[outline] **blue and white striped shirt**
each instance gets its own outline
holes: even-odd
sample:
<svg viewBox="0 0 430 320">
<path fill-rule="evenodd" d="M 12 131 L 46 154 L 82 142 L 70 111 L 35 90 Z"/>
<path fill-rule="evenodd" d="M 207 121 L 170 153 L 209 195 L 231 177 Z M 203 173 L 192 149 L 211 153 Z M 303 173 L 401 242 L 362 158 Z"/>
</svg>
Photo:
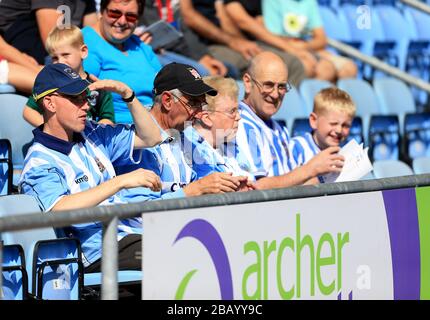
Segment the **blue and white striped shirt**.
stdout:
<svg viewBox="0 0 430 320">
<path fill-rule="evenodd" d="M 278 176 L 289 172 L 294 169 L 296 165 L 293 160 L 289 149 L 290 137 L 287 129 L 272 119 L 266 122 L 259 118 L 249 106 L 242 101 L 239 105 L 241 112 L 241 119 L 239 122 L 239 127 L 236 138 L 236 142 L 240 150 L 243 150 L 247 160 L 251 166 L 251 171 L 256 177 L 261 176 Z"/>
<path fill-rule="evenodd" d="M 247 176 L 254 182 L 255 178 L 249 171 L 249 165 L 240 162 L 239 158 L 234 149 L 232 152 L 228 152 L 227 147 L 223 150 L 213 148 L 198 132 L 198 131 L 191 126 L 188 126 L 183 133 L 183 140 L 184 152 L 187 163 L 189 164 L 196 173 L 198 179 L 202 178 L 214 172 L 231 172 L 235 176 Z M 244 170 L 244 168 L 248 168 L 248 170 Z"/>
<path fill-rule="evenodd" d="M 118 125 L 114 126 L 102 125 L 92 121 L 87 121 L 84 131 L 80 134 L 74 134 L 74 141 L 70 143 L 47 134 L 42 131 L 42 126 L 33 130 L 34 136 L 34 143 L 30 148 L 24 162 L 24 166 L 19 183 L 20 191 L 35 197 L 43 211 L 50 211 L 62 197 L 91 189 L 115 177 L 114 165 L 121 165 L 134 162 L 132 155 L 135 135 L 133 126 Z M 81 242 L 85 267 L 101 257 L 102 229 L 102 224 L 98 222 L 90 222 L 72 226 L 71 231 Z M 154 197 L 148 196 L 148 188 L 135 188 L 130 190 L 124 189 L 105 200 L 99 205 L 108 205 L 138 201 L 145 201 Z M 120 220 L 118 224 L 118 241 L 128 234 L 142 234 L 142 222 L 140 217 Z"/>
<path fill-rule="evenodd" d="M 162 183 L 161 199 L 166 199 L 182 197 L 185 197 L 185 193 L 183 192 L 182 188 L 197 179 L 197 175 L 186 162 L 182 149 L 180 137 L 173 137 L 167 134 L 167 132 L 163 131 L 162 135 L 164 139 L 160 144 L 154 147 L 140 150 L 135 152 L 136 157 L 140 151 L 141 153 L 141 159 L 140 163 L 115 168 L 118 173 L 125 173 L 140 168 L 151 170 L 159 176 Z"/>
<path fill-rule="evenodd" d="M 307 132 L 302 136 L 297 136 L 292 139 L 291 148 L 293 157 L 297 165 L 300 166 L 306 163 L 321 151 L 320 149 L 313 139 L 312 134 Z"/>
</svg>

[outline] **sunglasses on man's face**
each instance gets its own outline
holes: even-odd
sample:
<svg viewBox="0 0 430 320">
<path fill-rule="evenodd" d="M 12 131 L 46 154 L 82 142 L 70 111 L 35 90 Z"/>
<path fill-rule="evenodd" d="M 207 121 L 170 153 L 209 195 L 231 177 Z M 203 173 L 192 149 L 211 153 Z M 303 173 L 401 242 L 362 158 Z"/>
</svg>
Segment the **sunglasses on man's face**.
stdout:
<svg viewBox="0 0 430 320">
<path fill-rule="evenodd" d="M 133 13 L 129 12 L 123 13 L 122 11 L 115 9 L 106 9 L 106 12 L 108 17 L 116 20 L 121 18 L 124 15 L 126 19 L 127 22 L 132 23 L 136 23 L 136 22 L 139 18 L 138 14 Z"/>
<path fill-rule="evenodd" d="M 59 96 L 64 98 L 68 100 L 73 104 L 79 107 L 81 107 L 85 104 L 89 102 L 90 95 L 89 97 L 88 93 L 89 95 L 89 91 L 85 91 L 85 92 L 79 95 L 73 96 L 74 95 L 69 95 L 58 93 L 54 93 L 51 95 Z"/>
</svg>

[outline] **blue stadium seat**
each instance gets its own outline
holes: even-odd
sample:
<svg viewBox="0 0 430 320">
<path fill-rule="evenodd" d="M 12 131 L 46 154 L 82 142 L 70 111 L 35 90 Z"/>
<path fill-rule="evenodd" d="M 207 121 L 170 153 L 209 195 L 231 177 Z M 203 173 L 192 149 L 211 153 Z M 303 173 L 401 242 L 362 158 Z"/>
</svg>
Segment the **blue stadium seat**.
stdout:
<svg viewBox="0 0 430 320">
<path fill-rule="evenodd" d="M 346 92 L 350 95 L 356 106 L 356 115 L 362 118 L 363 124 L 363 132 L 368 132 L 370 117 L 373 115 L 383 113 L 380 107 L 375 93 L 372 86 L 367 82 L 363 80 L 359 79 L 340 79 L 337 83 L 338 87 Z M 364 139 L 367 143 L 367 134 Z"/>
<path fill-rule="evenodd" d="M 14 94 L 0 94 L 0 107 L 1 111 L 0 124 L 0 138 L 6 138 L 10 140 L 12 147 L 12 159 L 15 170 L 21 170 L 23 166 L 24 156 L 24 149 L 25 145 L 32 141 L 33 137 L 32 131 L 34 128 L 23 119 L 22 113 L 27 101 L 27 98 L 23 96 Z M 14 184 L 16 184 L 19 177 L 19 173 L 14 176 Z"/>
<path fill-rule="evenodd" d="M 292 126 L 291 135 L 292 137 L 297 136 L 303 136 L 305 133 L 313 131 L 309 123 L 309 118 L 295 118 Z"/>
<path fill-rule="evenodd" d="M 26 260 L 26 268 L 29 275 L 33 275 L 37 274 L 36 283 L 29 281 L 29 290 L 35 297 L 38 293 L 40 297 L 52 297 L 53 294 L 61 299 L 77 298 L 83 288 L 78 288 L 81 284 L 79 277 L 83 277 L 80 273 L 75 271 L 79 264 L 76 260 L 79 249 L 76 249 L 76 239 L 70 238 L 56 238 L 59 236 L 65 236 L 66 232 L 62 229 L 45 228 L 14 232 L 7 232 L 1 233 L 1 239 L 6 244 L 20 244 L 24 249 Z M 11 215 L 40 212 L 39 206 L 35 198 L 28 195 L 20 194 L 0 197 L 0 217 Z M 133 270 L 122 270 L 118 272 L 118 282 L 125 286 L 131 283 L 137 283 L 142 281 L 142 272 Z M 101 273 L 84 274 L 84 286 L 101 286 Z M 55 263 L 60 258 L 69 262 L 69 267 L 62 266 L 54 268 Z M 65 286 L 64 279 L 70 280 L 70 286 Z M 54 285 L 56 289 L 52 290 Z"/>
<path fill-rule="evenodd" d="M 343 20 L 340 20 L 336 13 L 328 7 L 320 7 L 319 9 L 325 32 L 328 37 L 344 42 L 351 41 L 351 35 L 349 29 L 349 24 L 343 24 Z"/>
<path fill-rule="evenodd" d="M 396 45 L 395 41 L 388 41 L 386 40 L 383 27 L 379 17 L 376 13 L 376 11 L 367 6 L 360 6 L 349 4 L 344 4 L 339 8 L 338 13 L 339 19 L 348 24 L 351 36 L 351 40 L 362 43 L 360 51 L 367 55 L 373 56 L 395 66 L 398 65 L 398 58 L 394 50 Z M 367 64 L 364 69 L 364 78 L 372 80 L 375 76 L 375 70 Z M 377 71 L 376 76 L 381 75 Z"/>
<path fill-rule="evenodd" d="M 410 175 L 414 174 L 413 170 L 405 163 L 401 161 L 397 160 L 384 160 L 378 161 L 373 162 L 373 169 L 374 167 L 373 173 L 376 179 L 394 177 Z"/>
<path fill-rule="evenodd" d="M 346 144 L 351 140 L 354 139 L 359 144 L 364 143 L 363 124 L 361 117 L 357 116 L 353 119 L 352 125 L 351 123 L 350 133 L 346 140 L 342 143 L 342 146 Z"/>
<path fill-rule="evenodd" d="M 307 110 L 309 110 L 309 114 L 313 109 L 313 100 L 315 96 L 320 90 L 334 86 L 333 85 L 333 84 L 327 81 L 315 79 L 305 79 L 301 82 L 299 90 L 301 95 L 305 103 Z"/>
<path fill-rule="evenodd" d="M 349 29 L 349 25 L 344 19 L 340 19 L 336 13 L 332 9 L 328 7 L 319 7 L 320 14 L 322 19 L 325 32 L 329 38 L 335 39 L 353 47 L 358 50 L 361 50 L 362 44 L 360 41 L 353 41 Z M 361 61 L 357 59 L 353 59 L 358 67 L 358 77 L 362 79 L 364 69 L 364 65 Z M 327 50 L 333 53 L 339 55 L 343 55 L 334 48 L 328 47 Z"/>
<path fill-rule="evenodd" d="M 375 115 L 371 117 L 369 127 L 369 157 L 372 161 L 383 160 L 395 160 L 399 159 L 400 151 L 400 129 L 397 116 L 383 115 Z"/>
<path fill-rule="evenodd" d="M 404 127 L 405 149 L 406 154 L 408 160 L 412 160 L 417 158 L 426 156 L 430 156 L 430 113 L 416 113 L 412 114 L 406 114 L 404 122 Z"/>
<path fill-rule="evenodd" d="M 33 262 L 32 289 L 38 299 L 49 300 L 80 300 L 83 286 L 83 266 L 81 258 L 80 240 L 69 238 L 64 238 L 60 239 L 44 240 L 37 241 L 34 248 Z"/>
<path fill-rule="evenodd" d="M 32 281 L 29 282 L 29 291 L 35 297 L 49 299 L 79 299 L 82 287 L 78 281 L 78 279 L 83 277 L 81 268 L 81 274 L 69 271 L 75 266 L 64 266 L 64 260 L 61 266 L 58 262 L 58 252 L 62 252 L 65 256 L 59 257 L 63 260 L 70 258 L 70 254 L 75 254 L 75 259 L 80 260 L 82 256 L 76 256 L 77 244 L 75 239 L 57 239 L 53 229 L 51 228 L 45 228 L 14 232 L 5 232 L 1 234 L 3 240 L 5 244 L 18 244 L 23 247 L 25 255 L 27 273 L 32 276 Z M 35 198 L 31 196 L 20 194 L 0 197 L 0 217 L 40 212 L 39 206 Z M 56 263 L 57 267 L 54 271 L 50 265 L 54 266 Z M 46 243 L 53 243 L 49 248 Z"/>
<path fill-rule="evenodd" d="M 292 128 L 293 120 L 296 118 L 303 118 L 308 117 L 311 111 L 308 107 L 304 102 L 299 93 L 297 89 L 293 87 L 289 92 L 285 95 L 280 108 L 278 112 L 274 115 L 274 119 L 278 120 L 282 120 L 286 121 L 288 128 Z"/>
<path fill-rule="evenodd" d="M 430 80 L 430 31 L 428 27 L 430 24 L 430 15 L 413 8 L 405 7 L 403 11 L 404 16 L 408 24 L 410 31 L 413 36 L 410 42 L 408 55 L 408 59 L 406 67 L 408 72 L 412 75 L 428 81 Z M 417 107 L 422 111 L 428 98 L 428 94 L 422 90 L 417 88 L 411 87 L 412 92 L 417 103 Z"/>
<path fill-rule="evenodd" d="M 0 94 L 10 93 L 14 93 L 16 92 L 15 88 L 11 85 L 7 84 L 0 84 Z"/>
<path fill-rule="evenodd" d="M 0 195 L 4 195 L 11 194 L 12 190 L 13 169 L 12 160 L 12 154 L 10 141 L 7 139 L 0 139 Z"/>
<path fill-rule="evenodd" d="M 390 5 L 383 4 L 373 7 L 373 9 L 378 15 L 380 20 L 383 27 L 385 37 L 385 41 L 394 42 L 396 47 L 393 50 L 398 58 L 398 67 L 402 70 L 406 70 L 406 62 L 408 53 L 409 43 L 413 36 L 411 32 L 410 28 L 407 27 L 408 23 L 404 17 L 401 13 L 397 8 Z"/>
<path fill-rule="evenodd" d="M 356 114 L 363 118 L 370 117 L 371 115 L 378 114 L 382 113 L 383 111 L 380 107 L 378 102 L 377 97 L 371 85 L 367 82 L 363 80 L 359 79 L 340 79 L 337 83 L 338 87 L 346 92 L 350 95 L 356 106 Z"/>
<path fill-rule="evenodd" d="M 426 157 L 423 157 L 414 159 L 412 163 L 413 170 L 415 174 L 426 174 L 430 173 L 430 156 Z"/>
<path fill-rule="evenodd" d="M 415 101 L 409 88 L 406 84 L 401 81 L 394 78 L 383 78 L 379 79 L 374 79 L 373 86 L 380 105 L 383 114 L 397 114 L 399 117 L 401 130 L 403 130 L 404 117 L 406 113 L 415 113 L 416 111 Z"/>
<path fill-rule="evenodd" d="M 3 299 L 6 300 L 22 300 L 27 299 L 28 285 L 28 277 L 25 265 L 25 258 L 23 248 L 19 245 L 7 245 L 2 248 L 3 252 L 2 267 L 2 285 Z"/>
</svg>

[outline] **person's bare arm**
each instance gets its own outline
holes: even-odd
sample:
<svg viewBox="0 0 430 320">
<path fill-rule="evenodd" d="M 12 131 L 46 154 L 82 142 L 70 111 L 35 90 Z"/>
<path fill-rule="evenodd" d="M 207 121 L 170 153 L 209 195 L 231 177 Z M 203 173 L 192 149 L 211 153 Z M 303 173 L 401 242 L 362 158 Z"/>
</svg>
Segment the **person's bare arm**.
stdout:
<svg viewBox="0 0 430 320">
<path fill-rule="evenodd" d="M 269 177 L 265 177 L 257 180 L 256 185 L 258 189 L 263 189 L 280 188 L 299 185 L 312 182 L 312 179 L 320 175 L 332 172 L 341 172 L 343 165 L 344 157 L 338 154 L 340 147 L 329 147 L 321 152 L 304 165 L 296 168 L 290 172 L 281 176 Z"/>
<path fill-rule="evenodd" d="M 287 39 L 283 38 L 272 33 L 265 28 L 258 19 L 253 17 L 249 15 L 241 3 L 237 2 L 232 2 L 225 5 L 224 6 L 227 13 L 231 18 L 235 25 L 236 25 L 243 31 L 253 35 L 257 39 L 280 49 L 287 52 L 291 52 L 295 50 L 288 44 Z"/>
<path fill-rule="evenodd" d="M 316 51 L 324 49 L 327 45 L 327 38 L 324 30 L 321 26 L 321 28 L 314 29 L 312 32 L 312 37 L 308 42 L 307 40 L 306 45 L 308 50 Z"/>
<path fill-rule="evenodd" d="M 240 187 L 242 182 L 247 177 L 233 177 L 231 173 L 216 172 L 209 175 L 191 183 L 182 189 L 187 196 L 197 196 L 205 194 L 212 194 L 238 191 Z"/>
<path fill-rule="evenodd" d="M 36 127 L 40 126 L 44 122 L 43 117 L 39 112 L 33 109 L 26 105 L 24 108 L 23 113 L 23 118 L 29 123 L 33 126 Z"/>
<path fill-rule="evenodd" d="M 225 76 L 227 73 L 227 67 L 220 61 L 206 54 L 201 58 L 198 62 L 208 69 L 209 73 L 212 75 L 218 75 Z"/>
<path fill-rule="evenodd" d="M 134 145 L 134 149 L 139 149 L 153 146 L 161 142 L 161 134 L 160 129 L 151 116 L 148 111 L 140 102 L 136 97 L 130 102 L 127 105 L 131 113 L 135 125 L 136 135 Z M 117 93 L 123 98 L 127 98 L 131 97 L 133 90 L 125 84 L 119 81 L 111 80 L 99 80 L 91 74 L 90 78 L 96 81 L 89 85 L 90 90 L 101 90 L 101 89 Z"/>
<path fill-rule="evenodd" d="M 195 9 L 192 3 L 192 0 L 180 0 L 180 11 L 185 23 L 192 29 L 202 36 L 207 38 L 215 42 L 229 46 L 229 45 L 233 40 L 232 36 L 224 32 L 196 10 Z"/>
<path fill-rule="evenodd" d="M 241 29 L 231 17 L 228 13 L 225 6 L 222 1 L 216 1 L 215 3 L 216 13 L 218 18 L 220 22 L 221 29 L 226 32 L 236 37 L 245 38 L 245 37 L 241 31 Z"/>
<path fill-rule="evenodd" d="M 261 50 L 256 43 L 239 37 L 235 37 L 219 28 L 195 9 L 192 4 L 192 0 L 180 0 L 180 6 L 181 14 L 186 24 L 197 33 L 204 37 L 209 39 L 217 43 L 225 45 L 238 52 L 247 59 L 249 59 L 261 51 Z"/>
<path fill-rule="evenodd" d="M 107 119 L 101 119 L 97 122 L 101 124 L 114 125 L 114 124 L 111 120 Z"/>
<path fill-rule="evenodd" d="M 58 11 L 56 9 L 50 8 L 41 8 L 43 9 L 39 9 L 35 12 L 37 24 L 39 31 L 40 36 L 44 46 L 46 44 L 46 40 L 50 31 L 56 26 L 57 22 L 61 16 L 62 14 Z"/>
<path fill-rule="evenodd" d="M 0 51 L 3 58 L 9 62 L 16 63 L 16 64 L 30 69 L 36 72 L 40 71 L 42 66 L 39 65 L 35 59 L 28 55 L 20 51 L 14 47 L 10 45 L 0 36 Z"/>
<path fill-rule="evenodd" d="M 152 171 L 143 169 L 138 169 L 129 173 L 117 176 L 95 187 L 85 191 L 62 197 L 55 205 L 52 209 L 52 211 L 67 210 L 77 209 L 97 206 L 102 202 L 121 190 L 128 188 L 141 187 L 139 186 L 147 187 L 154 191 L 158 191 L 161 190 L 161 182 L 159 177 Z"/>
</svg>

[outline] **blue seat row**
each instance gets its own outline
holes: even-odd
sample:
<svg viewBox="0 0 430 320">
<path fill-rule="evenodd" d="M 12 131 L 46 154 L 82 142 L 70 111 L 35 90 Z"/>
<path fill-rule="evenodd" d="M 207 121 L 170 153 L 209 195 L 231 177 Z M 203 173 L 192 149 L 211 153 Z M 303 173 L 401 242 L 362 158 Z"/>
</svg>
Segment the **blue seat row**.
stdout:
<svg viewBox="0 0 430 320">
<path fill-rule="evenodd" d="M 57 238 L 56 230 L 60 236 L 64 234 L 60 231 L 53 228 L 44 228 L 15 232 L 2 232 L 1 239 L 5 245 L 3 264 L 3 291 L 8 293 L 6 298 L 16 300 L 29 298 L 53 300 L 77 300 L 82 298 L 88 286 L 101 286 L 101 273 L 83 274 L 82 255 L 79 240 L 72 238 Z M 40 212 L 37 200 L 33 196 L 19 194 L 19 195 L 0 196 L 0 217 Z M 118 271 L 118 281 L 123 284 L 134 283 L 140 283 L 142 279 L 142 271 Z M 25 279 L 24 273 L 28 274 L 28 285 Z M 18 265 L 22 266 L 19 271 Z M 23 249 L 14 249 L 19 247 Z"/>
<path fill-rule="evenodd" d="M 415 76 L 428 81 L 430 77 L 430 31 L 428 27 L 430 23 L 430 16 L 418 10 L 405 6 L 400 9 L 385 1 L 374 2 L 373 6 L 357 6 L 365 2 L 355 1 L 343 1 L 342 4 L 329 7 L 324 5 L 320 6 L 320 10 L 326 32 L 329 37 L 351 44 L 365 54 L 376 57 Z M 385 76 L 384 74 L 364 65 L 357 61 L 360 70 L 359 77 L 371 80 Z M 428 95 L 421 90 L 413 89 L 413 96 L 422 109 L 427 102 Z"/>
</svg>

